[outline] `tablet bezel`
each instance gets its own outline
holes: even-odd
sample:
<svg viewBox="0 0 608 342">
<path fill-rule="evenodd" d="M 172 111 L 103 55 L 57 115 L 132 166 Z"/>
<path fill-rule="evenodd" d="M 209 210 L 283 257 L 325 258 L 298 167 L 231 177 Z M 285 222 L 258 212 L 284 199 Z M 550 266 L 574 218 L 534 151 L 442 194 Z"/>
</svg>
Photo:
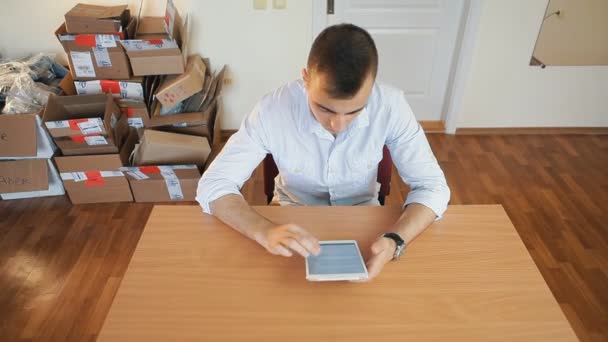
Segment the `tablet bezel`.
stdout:
<svg viewBox="0 0 608 342">
<path fill-rule="evenodd" d="M 368 279 L 368 271 L 360 251 L 358 244 L 356 240 L 327 240 L 318 242 L 322 245 L 351 244 L 350 245 L 354 244 L 356 248 L 359 259 L 364 270 L 364 273 L 350 273 L 328 274 L 311 274 L 309 268 L 308 258 L 305 259 L 306 269 L 306 279 L 309 281 L 345 281 L 360 280 L 364 280 Z"/>
</svg>

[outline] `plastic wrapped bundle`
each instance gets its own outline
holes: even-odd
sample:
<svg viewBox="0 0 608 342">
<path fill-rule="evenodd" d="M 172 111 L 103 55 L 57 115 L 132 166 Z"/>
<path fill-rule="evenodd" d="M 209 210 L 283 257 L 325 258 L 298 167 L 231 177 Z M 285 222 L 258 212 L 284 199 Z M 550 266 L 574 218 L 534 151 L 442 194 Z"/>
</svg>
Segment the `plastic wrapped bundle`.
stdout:
<svg viewBox="0 0 608 342">
<path fill-rule="evenodd" d="M 34 82 L 28 73 L 20 73 L 14 78 L 14 82 L 9 91 L 6 99 L 6 103 L 2 113 L 6 114 L 35 113 L 41 111 L 46 104 L 51 93 L 59 93 L 59 89 L 49 87 L 41 83 Z"/>
</svg>

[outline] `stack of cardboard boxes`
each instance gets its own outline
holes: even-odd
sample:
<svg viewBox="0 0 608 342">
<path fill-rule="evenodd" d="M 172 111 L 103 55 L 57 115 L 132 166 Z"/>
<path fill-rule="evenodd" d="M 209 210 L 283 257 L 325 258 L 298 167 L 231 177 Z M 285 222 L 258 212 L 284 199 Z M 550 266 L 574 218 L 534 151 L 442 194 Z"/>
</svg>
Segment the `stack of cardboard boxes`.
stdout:
<svg viewBox="0 0 608 342">
<path fill-rule="evenodd" d="M 40 117 L 36 114 L 21 114 L 17 115 L 0 115 L 0 196 L 3 200 L 47 196 L 64 195 L 64 190 L 56 170 L 51 160 L 56 148 L 47 133 L 42 127 Z"/>
<path fill-rule="evenodd" d="M 58 146 L 59 152 L 53 159 L 66 192 L 73 204 L 132 201 L 141 202 L 176 201 L 194 201 L 197 184 L 209 160 L 212 149 L 220 147 L 219 118 L 221 111 L 220 97 L 225 70 L 213 74 L 208 60 L 197 55 L 187 56 L 187 18 L 182 20 L 173 3 L 169 0 L 164 17 L 132 17 L 126 5 L 109 7 L 79 4 L 65 14 L 65 22 L 55 32 L 68 57 L 70 75 L 63 81 L 65 96 L 51 96 L 41 118 L 32 114 L 30 121 L 38 121 L 39 131 L 47 135 L 47 143 Z M 19 172 L 19 166 L 4 167 L 0 163 L 0 194 L 8 189 L 1 186 L 3 169 L 10 169 L 10 175 Z M 42 170 L 42 162 L 31 162 L 33 166 Z M 53 151 L 37 158 L 52 158 Z M 44 166 L 50 169 L 54 166 L 45 161 Z M 20 186 L 23 191 L 32 189 Z M 0 158 L 3 151 L 0 144 Z"/>
</svg>

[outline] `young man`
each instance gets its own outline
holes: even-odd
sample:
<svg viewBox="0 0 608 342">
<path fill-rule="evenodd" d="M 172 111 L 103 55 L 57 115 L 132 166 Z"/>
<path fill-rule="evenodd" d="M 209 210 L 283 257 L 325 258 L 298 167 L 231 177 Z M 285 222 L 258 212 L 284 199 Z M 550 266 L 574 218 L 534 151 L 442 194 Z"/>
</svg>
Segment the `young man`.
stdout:
<svg viewBox="0 0 608 342">
<path fill-rule="evenodd" d="M 379 185 L 376 181 L 378 164 L 382 157 L 383 146 L 387 145 L 401 177 L 411 188 L 401 216 L 392 227 L 386 227 L 387 233 L 372 245 L 372 256 L 367 262 L 370 279 L 378 275 L 384 265 L 401 254 L 407 245 L 445 211 L 450 195 L 444 176 L 432 152 L 424 134 L 405 99 L 403 91 L 375 82 L 378 65 L 378 54 L 372 38 L 365 30 L 350 24 L 342 24 L 327 28 L 314 40 L 308 59 L 307 68 L 302 70 L 302 79 L 286 84 L 261 99 L 200 180 L 197 199 L 206 213 L 212 214 L 242 234 L 256 241 L 271 253 L 288 257 L 296 253 L 304 257 L 320 252 L 318 240 L 303 228 L 295 224 L 277 225 L 253 211 L 243 198 L 239 190 L 268 152 L 272 154 L 279 170 L 275 183 L 274 202 L 284 205 L 378 205 Z"/>
</svg>

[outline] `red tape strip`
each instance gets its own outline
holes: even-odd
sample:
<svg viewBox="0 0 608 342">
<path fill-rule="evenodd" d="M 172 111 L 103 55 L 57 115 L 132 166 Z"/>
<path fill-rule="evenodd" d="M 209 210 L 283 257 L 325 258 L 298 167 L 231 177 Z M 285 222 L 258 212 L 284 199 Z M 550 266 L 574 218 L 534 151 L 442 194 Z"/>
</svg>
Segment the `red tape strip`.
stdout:
<svg viewBox="0 0 608 342">
<path fill-rule="evenodd" d="M 75 38 L 75 44 L 80 46 L 95 47 L 96 45 L 96 39 L 95 35 L 76 35 Z"/>
<path fill-rule="evenodd" d="M 120 94 L 120 86 L 119 81 L 109 80 L 101 80 L 100 82 L 101 88 L 104 93 L 119 94 Z"/>
<path fill-rule="evenodd" d="M 101 175 L 100 171 L 86 171 L 85 174 L 87 178 L 88 179 L 84 182 L 87 187 L 100 186 L 105 184 L 105 182 L 102 176 Z"/>
<path fill-rule="evenodd" d="M 79 129 L 78 123 L 85 122 L 89 120 L 87 119 L 76 119 L 72 120 L 68 120 L 69 126 L 71 130 L 73 130 L 80 131 L 80 127 Z"/>
<path fill-rule="evenodd" d="M 139 169 L 139 171 L 144 172 L 142 173 L 149 174 L 160 173 L 160 169 L 156 166 L 140 166 Z"/>
</svg>

